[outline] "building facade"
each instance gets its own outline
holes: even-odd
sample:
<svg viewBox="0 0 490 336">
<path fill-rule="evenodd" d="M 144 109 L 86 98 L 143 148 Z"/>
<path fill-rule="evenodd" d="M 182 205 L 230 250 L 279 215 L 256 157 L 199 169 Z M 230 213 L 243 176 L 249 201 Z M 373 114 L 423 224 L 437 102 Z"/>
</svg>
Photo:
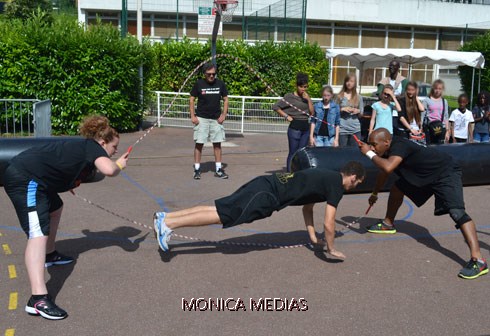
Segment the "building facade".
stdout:
<svg viewBox="0 0 490 336">
<path fill-rule="evenodd" d="M 490 27 L 490 0 L 455 0 L 449 1 L 433 0 L 284 0 L 240 0 L 231 23 L 224 23 L 222 39 L 242 39 L 253 42 L 259 40 L 271 39 L 279 43 L 286 40 L 301 39 L 317 43 L 325 50 L 329 48 L 421 48 L 439 50 L 456 50 L 466 41 L 486 32 Z M 143 16 L 143 34 L 156 41 L 186 38 L 206 41 L 210 35 L 198 35 L 198 15 L 199 7 L 212 7 L 212 0 L 142 0 Z M 99 20 L 117 25 L 121 24 L 122 0 L 79 0 L 78 5 L 79 22 L 89 24 Z M 430 83 L 436 78 L 441 78 L 446 81 L 448 93 L 454 95 L 458 94 L 460 86 L 457 68 L 419 65 L 412 68 L 412 80 Z M 347 62 L 334 58 L 331 62 L 330 84 L 337 88 L 342 84 L 344 76 L 349 72 L 360 72 Z M 386 75 L 386 68 L 365 69 L 362 78 L 363 93 L 372 91 L 381 78 Z M 136 0 L 128 0 L 128 32 L 136 35 Z M 409 70 L 405 67 L 401 70 L 406 75 Z"/>
</svg>

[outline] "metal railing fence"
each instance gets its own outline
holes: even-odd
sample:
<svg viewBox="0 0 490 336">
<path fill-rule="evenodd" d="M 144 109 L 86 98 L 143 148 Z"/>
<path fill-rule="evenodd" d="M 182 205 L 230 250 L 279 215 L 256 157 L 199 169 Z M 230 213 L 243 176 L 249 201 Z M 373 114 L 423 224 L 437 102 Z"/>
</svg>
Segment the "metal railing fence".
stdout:
<svg viewBox="0 0 490 336">
<path fill-rule="evenodd" d="M 51 104 L 50 100 L 41 101 L 37 99 L 0 99 L 0 135 L 5 136 L 11 136 L 15 137 L 22 136 L 51 136 Z"/>
<path fill-rule="evenodd" d="M 275 97 L 243 96 L 239 96 L 229 95 L 229 106 L 227 119 L 224 125 L 226 131 L 243 133 L 248 132 L 263 132 L 282 133 L 286 131 L 288 126 L 287 122 L 271 109 L 273 105 L 281 98 Z M 194 127 L 190 121 L 189 102 L 189 93 L 182 93 L 175 97 L 178 93 L 157 91 L 156 93 L 156 107 L 151 110 L 150 114 L 146 116 L 147 120 L 158 124 L 158 126 L 187 127 Z M 168 110 L 168 107 L 174 98 L 176 99 L 172 106 Z"/>
</svg>

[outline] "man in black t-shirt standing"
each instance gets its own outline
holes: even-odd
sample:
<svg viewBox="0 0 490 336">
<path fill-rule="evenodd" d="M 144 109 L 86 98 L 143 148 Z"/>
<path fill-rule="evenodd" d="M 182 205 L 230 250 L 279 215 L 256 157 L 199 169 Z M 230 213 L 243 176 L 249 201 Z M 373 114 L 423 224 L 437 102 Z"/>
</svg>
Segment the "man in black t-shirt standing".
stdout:
<svg viewBox="0 0 490 336">
<path fill-rule="evenodd" d="M 201 179 L 201 174 L 200 165 L 203 146 L 209 139 L 213 144 L 216 167 L 215 176 L 224 179 L 229 178 L 222 166 L 222 155 L 221 142 L 225 142 L 225 133 L 223 125 L 227 115 L 228 109 L 228 92 L 224 82 L 216 78 L 217 69 L 215 64 L 208 63 L 203 66 L 203 71 L 205 78 L 197 80 L 190 93 L 190 110 L 191 120 L 194 125 L 194 139 L 195 143 L 194 156 L 194 179 Z M 198 98 L 197 109 L 195 109 L 195 99 Z M 221 109 L 221 99 L 223 99 L 223 112 Z"/>
<path fill-rule="evenodd" d="M 377 193 L 384 185 L 389 175 L 394 172 L 400 177 L 395 183 L 390 191 L 387 210 L 385 219 L 369 227 L 368 231 L 372 233 L 397 233 L 393 222 L 405 195 L 412 200 L 417 207 L 422 206 L 433 194 L 435 198 L 435 208 L 434 213 L 437 217 L 448 213 L 456 224 L 456 228 L 460 229 L 471 251 L 471 259 L 460 271 L 459 276 L 466 279 L 473 279 L 489 272 L 487 265 L 481 254 L 474 221 L 466 214 L 463 196 L 462 175 L 461 169 L 448 154 L 423 146 L 401 137 L 392 137 L 387 129 L 381 128 L 371 133 L 368 144 L 363 143 L 359 144 L 361 152 L 371 159 L 380 169 L 373 192 L 368 202 L 372 206 L 377 200 Z"/>
<path fill-rule="evenodd" d="M 292 173 L 281 173 L 265 176 L 259 176 L 241 187 L 231 195 L 215 201 L 215 206 L 199 206 L 170 213 L 158 212 L 154 214 L 154 225 L 159 245 L 163 251 L 169 251 L 168 242 L 175 228 L 211 225 L 218 223 L 223 224 L 223 228 L 227 228 L 245 223 L 250 223 L 257 220 L 271 216 L 274 211 L 279 211 L 288 206 L 303 206 L 303 214 L 308 233 L 312 244 L 327 245 L 327 252 L 336 257 L 344 259 L 346 257 L 334 247 L 336 209 L 343 195 L 344 191 L 353 189 L 364 180 L 365 174 L 364 166 L 357 162 L 350 162 L 338 172 L 317 168 L 312 168 Z M 313 220 L 313 205 L 320 202 L 326 202 L 324 227 L 325 231 L 325 241 L 317 241 Z"/>
</svg>

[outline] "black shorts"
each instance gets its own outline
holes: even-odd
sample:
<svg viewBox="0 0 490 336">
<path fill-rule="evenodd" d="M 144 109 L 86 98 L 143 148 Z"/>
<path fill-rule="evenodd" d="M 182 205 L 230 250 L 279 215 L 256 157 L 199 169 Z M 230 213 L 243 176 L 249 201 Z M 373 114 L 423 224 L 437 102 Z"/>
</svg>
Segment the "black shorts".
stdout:
<svg viewBox="0 0 490 336">
<path fill-rule="evenodd" d="M 254 179 L 241 187 L 229 196 L 216 200 L 215 203 L 219 217 L 224 228 L 228 228 L 237 225 L 245 223 L 250 223 L 256 220 L 271 216 L 273 212 L 281 209 L 280 204 L 273 187 L 270 183 L 268 177 L 261 176 Z"/>
<path fill-rule="evenodd" d="M 448 214 L 450 209 L 465 209 L 463 193 L 462 178 L 462 170 L 458 167 L 448 168 L 448 172 L 443 175 L 436 181 L 426 186 L 421 187 L 417 187 L 411 184 L 402 177 L 395 182 L 395 185 L 418 207 L 422 206 L 433 194 L 435 197 L 435 206 L 434 215 L 438 216 Z"/>
<path fill-rule="evenodd" d="M 4 177 L 4 188 L 13 204 L 22 228 L 29 239 L 49 235 L 50 213 L 62 208 L 63 203 L 58 194 L 50 192 L 41 184 L 34 180 L 23 175 L 13 166 L 9 166 L 6 171 Z"/>
</svg>

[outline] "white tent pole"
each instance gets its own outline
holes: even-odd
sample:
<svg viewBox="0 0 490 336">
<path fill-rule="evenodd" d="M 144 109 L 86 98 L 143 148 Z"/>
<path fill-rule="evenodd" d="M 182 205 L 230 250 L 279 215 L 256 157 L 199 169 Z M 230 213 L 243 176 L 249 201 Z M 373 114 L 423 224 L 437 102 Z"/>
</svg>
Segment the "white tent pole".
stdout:
<svg viewBox="0 0 490 336">
<path fill-rule="evenodd" d="M 361 96 L 362 88 L 362 80 L 363 74 L 364 62 L 362 62 L 360 66 L 359 83 L 359 93 Z"/>
<path fill-rule="evenodd" d="M 481 68 L 479 68 L 479 72 L 478 83 L 478 93 L 481 92 Z"/>
<path fill-rule="evenodd" d="M 473 103 L 474 87 L 475 72 L 475 68 L 473 68 L 472 77 L 471 95 L 470 98 L 470 106 L 472 109 Z"/>
</svg>

